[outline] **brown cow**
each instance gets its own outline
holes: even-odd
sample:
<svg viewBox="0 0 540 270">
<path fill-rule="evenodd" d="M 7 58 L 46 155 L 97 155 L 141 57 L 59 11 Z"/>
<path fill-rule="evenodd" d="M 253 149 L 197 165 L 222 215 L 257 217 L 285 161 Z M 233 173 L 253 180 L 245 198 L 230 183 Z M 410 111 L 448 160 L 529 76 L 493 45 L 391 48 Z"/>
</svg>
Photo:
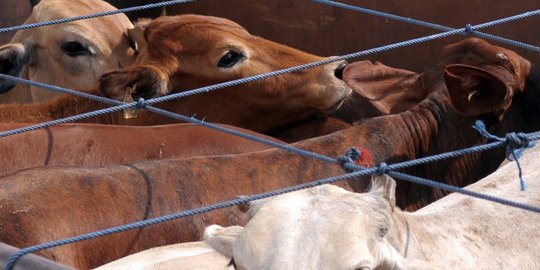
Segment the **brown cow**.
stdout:
<svg viewBox="0 0 540 270">
<path fill-rule="evenodd" d="M 105 74 L 101 79 L 100 89 L 109 96 L 122 100 L 129 87 L 135 101 L 140 97 L 149 98 L 182 91 L 220 82 L 231 80 L 325 59 L 251 35 L 244 29 L 235 23 L 221 18 L 193 15 L 171 17 L 161 17 L 149 23 L 143 31 L 131 31 L 132 35 L 138 42 L 140 49 L 136 64 L 131 67 Z M 261 132 L 268 132 L 293 122 L 303 120 L 318 112 L 329 113 L 334 111 L 352 91 L 336 74 L 336 69 L 341 72 L 340 62 L 325 66 L 287 74 L 251 83 L 162 103 L 159 107 L 189 116 L 196 114 L 200 117 L 205 117 L 207 121 L 230 124 Z M 87 111 L 104 106 L 91 101 L 83 101 L 79 98 L 65 97 L 44 104 L 24 106 L 0 106 L 0 121 L 34 122 L 49 120 Z M 103 123 L 124 123 L 138 125 L 160 124 L 175 122 L 176 120 L 150 113 L 128 120 L 120 119 L 119 115 L 107 116 L 88 120 Z"/>
<path fill-rule="evenodd" d="M 132 46 L 132 41 L 128 38 L 127 30 L 134 27 L 124 13 L 109 16 L 71 22 L 44 27 L 32 28 L 18 31 L 9 44 L 0 47 L 0 72 L 14 76 L 20 76 L 27 79 L 79 90 L 97 88 L 98 78 L 106 71 L 116 69 L 123 66 L 131 65 L 135 59 L 135 52 Z M 115 10 L 113 6 L 101 0 L 44 0 L 35 6 L 30 16 L 25 23 L 33 23 L 77 16 L 100 12 Z M 0 103 L 9 103 L 14 102 L 21 103 L 42 102 L 61 95 L 44 89 L 22 85 L 16 85 L 12 81 L 0 80 L 0 92 L 11 91 L 0 95 Z"/>
<path fill-rule="evenodd" d="M 81 168 L 39 168 L 23 171 L 0 179 L 0 241 L 19 247 L 31 245 L 142 219 L 170 213 L 232 198 L 239 194 L 256 193 L 343 173 L 340 167 L 276 150 L 268 150 L 246 154 L 147 162 L 129 165 L 87 169 Z M 437 66 L 421 75 L 409 78 L 409 89 L 421 90 L 427 95 L 426 99 L 409 111 L 399 114 L 368 119 L 340 132 L 294 144 L 298 147 L 332 156 L 342 155 L 350 146 L 366 147 L 373 157 L 373 163 L 407 160 L 473 145 L 486 141 L 470 127 L 477 118 L 485 119 L 489 129 L 499 134 L 510 129 L 526 131 L 539 128 L 540 108 L 533 103 L 538 101 L 538 69 L 531 75 L 531 63 L 512 52 L 477 39 L 468 39 L 460 43 L 449 46 L 444 50 L 444 60 Z M 205 225 L 216 223 L 226 226 L 241 223 L 236 209 L 227 209 L 128 232 L 43 251 L 42 255 L 79 268 L 94 267 L 122 256 L 155 246 L 186 241 L 198 240 Z M 503 153 L 490 151 L 415 167 L 412 171 L 418 175 L 464 186 L 495 170 L 504 157 Z M 401 182 L 396 197 L 398 205 L 412 210 L 445 195 L 438 191 Z M 358 90 L 362 85 L 354 77 L 357 66 L 353 64 L 346 69 L 344 76 Z M 355 191 L 365 190 L 363 182 L 351 181 L 344 185 Z M 451 99 L 457 109 L 465 115 L 458 114 L 450 105 Z M 62 213 L 64 208 L 69 206 L 69 214 Z M 475 91 L 469 102 L 466 98 Z M 363 88 L 367 95 L 371 89 Z"/>
<path fill-rule="evenodd" d="M 76 123 L 59 125 L 6 137 L 0 139 L 0 151 L 4 157 L 0 165 L 0 175 L 22 169 L 39 166 L 48 165 L 97 166 L 128 163 L 137 161 L 217 155 L 251 152 L 271 148 L 266 145 L 199 126 L 190 124 L 175 124 L 156 126 L 124 126 Z M 278 140 L 244 129 L 223 125 L 225 127 L 277 142 Z M 0 131 L 23 127 L 28 125 L 16 123 L 0 123 Z"/>
</svg>

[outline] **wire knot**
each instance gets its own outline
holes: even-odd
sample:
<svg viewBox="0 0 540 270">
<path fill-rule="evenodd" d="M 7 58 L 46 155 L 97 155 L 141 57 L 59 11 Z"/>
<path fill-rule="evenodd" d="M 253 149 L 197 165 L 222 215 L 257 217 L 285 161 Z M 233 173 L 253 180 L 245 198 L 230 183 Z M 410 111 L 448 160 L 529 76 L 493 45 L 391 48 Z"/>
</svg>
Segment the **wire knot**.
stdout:
<svg viewBox="0 0 540 270">
<path fill-rule="evenodd" d="M 507 147 L 506 155 L 508 159 L 512 161 L 518 159 L 526 148 L 530 148 L 534 145 L 525 133 L 517 133 L 513 132 L 506 134 L 505 139 L 505 144 Z"/>
<path fill-rule="evenodd" d="M 343 169 L 345 171 L 348 173 L 355 171 L 355 170 L 350 168 L 346 165 L 355 165 L 355 162 L 360 159 L 362 155 L 362 151 L 360 150 L 356 147 L 351 147 L 346 151 L 344 155 L 338 157 L 337 160 L 339 164 Z"/>
<path fill-rule="evenodd" d="M 517 133 L 513 132 L 505 135 L 505 138 L 501 138 L 491 134 L 486 130 L 485 124 L 481 120 L 477 120 L 473 126 L 482 136 L 488 139 L 492 139 L 501 142 L 503 142 L 506 147 L 506 158 L 511 161 L 515 161 L 518 168 L 518 171 L 521 191 L 525 189 L 525 183 L 522 178 L 522 172 L 520 164 L 518 160 L 522 153 L 525 149 L 533 147 L 535 143 L 529 139 L 527 135 L 523 133 Z"/>
<path fill-rule="evenodd" d="M 468 33 L 472 33 L 474 31 L 471 24 L 466 24 L 465 27 L 465 32 Z"/>
<path fill-rule="evenodd" d="M 136 109 L 144 109 L 147 105 L 147 103 L 144 98 L 140 97 L 142 98 L 139 98 L 135 106 Z"/>
<path fill-rule="evenodd" d="M 383 162 L 382 162 L 377 166 L 376 171 L 376 175 L 382 175 L 387 173 L 390 169 L 388 167 L 387 163 Z"/>
</svg>

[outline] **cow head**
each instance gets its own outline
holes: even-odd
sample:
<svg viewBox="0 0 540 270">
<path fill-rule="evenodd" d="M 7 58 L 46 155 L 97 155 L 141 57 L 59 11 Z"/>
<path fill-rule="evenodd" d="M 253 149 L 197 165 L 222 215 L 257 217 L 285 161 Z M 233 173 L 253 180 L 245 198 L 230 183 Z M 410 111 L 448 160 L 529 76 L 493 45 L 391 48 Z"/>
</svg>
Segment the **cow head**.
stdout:
<svg viewBox="0 0 540 270">
<path fill-rule="evenodd" d="M 511 105 L 515 93 L 524 91 L 527 77 L 531 70 L 531 64 L 513 51 L 492 45 L 482 40 L 475 38 L 470 38 L 458 43 L 445 47 L 442 54 L 453 62 L 445 67 L 444 74 L 444 81 L 448 89 L 451 102 L 456 111 L 467 116 L 476 116 L 486 114 L 492 115 L 500 121 Z M 464 53 L 468 57 L 459 57 Z"/>
<path fill-rule="evenodd" d="M 131 32 L 139 42 L 141 50 L 135 67 L 108 73 L 102 77 L 100 89 L 107 96 L 120 100 L 125 97 L 127 89 L 132 89 L 132 97 L 135 101 L 140 97 L 151 98 L 268 72 L 324 59 L 250 34 L 243 28 L 234 22 L 221 18 L 192 15 L 161 17 L 149 23 L 144 30 Z M 316 112 L 333 112 L 351 92 L 350 88 L 340 79 L 342 66 L 338 68 L 341 63 L 335 63 L 321 67 L 290 73 L 224 89 L 201 96 L 178 100 L 172 110 L 184 114 L 206 116 L 208 121 L 229 123 L 261 131 L 265 131 L 290 122 L 303 119 Z M 252 117 L 256 119 L 245 120 Z"/>
<path fill-rule="evenodd" d="M 375 269 L 413 269 L 423 263 L 406 261 L 386 239 L 393 225 L 392 216 L 395 200 L 395 182 L 387 176 L 375 177 L 370 191 L 366 193 L 353 193 L 332 185 L 327 185 L 250 203 L 248 213 L 250 220 L 244 228 L 236 226 L 224 228 L 215 224 L 206 228 L 204 238 L 213 248 L 233 259 L 238 269 L 334 269 L 338 270 Z"/>
<path fill-rule="evenodd" d="M 100 75 L 106 71 L 129 65 L 135 60 L 135 52 L 127 35 L 127 30 L 134 27 L 124 14 L 115 15 L 48 26 L 23 30 L 18 31 L 10 43 L 0 47 L 0 72 L 14 76 L 22 76 L 28 79 L 74 89 L 89 90 L 96 87 Z M 24 23 L 33 23 L 77 16 L 99 12 L 114 10 L 114 7 L 101 0 L 44 0 L 35 6 L 31 15 Z M 42 89 L 32 89 L 32 101 L 45 101 L 51 94 Z M 7 92 L 15 86 L 13 82 L 6 80 L 0 80 L 0 92 Z"/>
</svg>

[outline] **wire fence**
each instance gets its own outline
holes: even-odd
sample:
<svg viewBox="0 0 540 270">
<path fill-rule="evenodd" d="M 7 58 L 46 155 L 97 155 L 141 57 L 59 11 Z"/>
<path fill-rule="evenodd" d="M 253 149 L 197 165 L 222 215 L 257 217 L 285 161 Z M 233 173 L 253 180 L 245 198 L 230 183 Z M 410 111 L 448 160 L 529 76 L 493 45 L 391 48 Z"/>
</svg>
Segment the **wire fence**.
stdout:
<svg viewBox="0 0 540 270">
<path fill-rule="evenodd" d="M 285 193 L 362 176 L 386 173 L 392 177 L 415 183 L 479 198 L 539 213 L 540 208 L 511 201 L 426 179 L 397 172 L 396 170 L 435 161 L 505 146 L 508 152 L 517 160 L 521 149 L 532 146 L 531 141 L 540 139 L 540 132 L 525 134 L 509 134 L 506 139 L 495 137 L 484 130 L 479 130 L 482 134 L 496 142 L 403 162 L 392 164 L 382 163 L 372 168 L 365 168 L 355 164 L 348 156 L 345 163 L 341 158 L 330 157 L 225 128 L 211 123 L 163 110 L 152 106 L 158 103 L 250 82 L 344 60 L 348 60 L 381 52 L 455 35 L 473 35 L 533 51 L 540 52 L 540 47 L 480 32 L 478 30 L 496 25 L 539 15 L 540 9 L 476 25 L 467 24 L 462 28 L 457 29 L 349 5 L 333 1 L 313 0 L 313 2 L 344 8 L 391 19 L 441 30 L 441 33 L 413 39 L 306 64 L 199 88 L 179 93 L 146 100 L 141 99 L 136 102 L 126 103 L 47 84 L 1 74 L 0 79 L 10 80 L 20 83 L 90 99 L 113 106 L 112 107 L 4 132 L 0 132 L 0 138 L 32 130 L 83 119 L 127 109 L 143 109 L 179 120 L 196 124 L 286 150 L 304 156 L 339 165 L 352 172 L 336 176 L 268 192 L 231 200 L 156 218 L 141 221 L 99 231 L 24 248 L 11 257 L 6 264 L 6 269 L 11 269 L 21 256 L 41 250 L 123 231 L 142 227 L 232 206 Z M 164 2 L 57 20 L 4 28 L 0 28 L 1 33 L 110 15 L 189 2 L 193 1 L 165 1 Z M 518 136 L 521 141 L 516 142 Z"/>
</svg>

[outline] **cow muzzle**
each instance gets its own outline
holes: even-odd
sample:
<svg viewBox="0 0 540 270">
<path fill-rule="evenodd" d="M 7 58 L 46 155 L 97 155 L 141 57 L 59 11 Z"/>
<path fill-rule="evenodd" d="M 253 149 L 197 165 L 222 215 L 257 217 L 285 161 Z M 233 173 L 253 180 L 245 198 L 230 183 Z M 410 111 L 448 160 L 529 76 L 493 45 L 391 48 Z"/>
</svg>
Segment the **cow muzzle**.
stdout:
<svg viewBox="0 0 540 270">
<path fill-rule="evenodd" d="M 349 62 L 345 61 L 340 64 L 339 65 L 334 71 L 334 73 L 335 77 L 341 80 L 343 80 L 343 72 L 345 68 L 348 64 L 348 63 Z"/>
</svg>

